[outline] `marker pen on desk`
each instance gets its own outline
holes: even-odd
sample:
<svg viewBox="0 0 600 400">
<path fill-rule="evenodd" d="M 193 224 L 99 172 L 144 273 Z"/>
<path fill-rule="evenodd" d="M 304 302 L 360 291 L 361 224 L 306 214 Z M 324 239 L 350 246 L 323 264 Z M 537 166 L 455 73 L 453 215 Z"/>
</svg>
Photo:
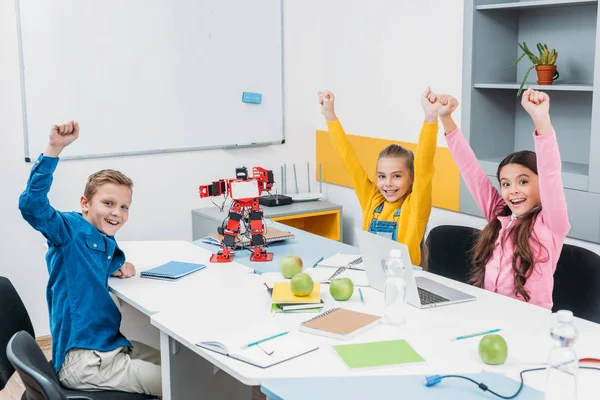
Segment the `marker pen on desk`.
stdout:
<svg viewBox="0 0 600 400">
<path fill-rule="evenodd" d="M 364 306 L 365 303 L 361 288 L 358 288 L 359 293 L 361 301 L 361 302 Z"/>
<path fill-rule="evenodd" d="M 455 338 L 452 338 L 453 341 L 465 339 L 475 337 L 489 334 L 497 332 L 498 332 L 502 329 L 494 329 L 486 331 L 470 334 L 459 336 Z"/>
<path fill-rule="evenodd" d="M 287 334 L 288 333 L 290 332 L 286 331 L 266 338 L 261 339 L 243 346 L 242 345 L 242 349 L 254 346 L 259 344 L 276 338 Z"/>
<path fill-rule="evenodd" d="M 313 265 L 313 268 L 317 266 L 322 260 L 323 262 L 324 257 L 321 257 L 320 259 L 316 261 Z"/>
</svg>

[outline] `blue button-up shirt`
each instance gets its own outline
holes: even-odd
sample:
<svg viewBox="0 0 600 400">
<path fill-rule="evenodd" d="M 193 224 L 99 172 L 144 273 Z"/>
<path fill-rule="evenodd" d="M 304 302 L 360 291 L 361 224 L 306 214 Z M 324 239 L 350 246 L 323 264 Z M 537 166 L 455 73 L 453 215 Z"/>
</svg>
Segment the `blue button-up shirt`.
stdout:
<svg viewBox="0 0 600 400">
<path fill-rule="evenodd" d="M 46 294 L 49 310 L 52 345 L 52 354 L 54 366 L 57 372 L 61 368 L 68 350 L 75 348 L 91 349 L 101 351 L 109 351 L 121 346 L 131 346 L 130 342 L 119 332 L 121 315 L 108 290 L 108 277 L 121 268 L 125 261 L 124 253 L 119 249 L 114 238 L 103 234 L 84 218 L 80 213 L 56 211 L 51 205 L 47 197 L 59 159 L 40 155 L 30 174 L 26 189 L 20 196 L 19 207 L 24 218 L 30 225 L 46 237 L 49 248 L 46 258 L 49 277 Z"/>
</svg>

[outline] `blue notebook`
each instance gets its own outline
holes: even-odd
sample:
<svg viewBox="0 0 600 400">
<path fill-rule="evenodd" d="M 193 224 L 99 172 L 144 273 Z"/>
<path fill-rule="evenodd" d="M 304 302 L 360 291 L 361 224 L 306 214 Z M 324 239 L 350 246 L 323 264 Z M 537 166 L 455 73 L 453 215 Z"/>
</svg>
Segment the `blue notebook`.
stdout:
<svg viewBox="0 0 600 400">
<path fill-rule="evenodd" d="M 170 262 L 154 268 L 141 272 L 140 276 L 144 278 L 159 279 L 171 281 L 176 281 L 183 277 L 206 268 L 206 265 L 176 261 L 170 261 Z"/>
</svg>

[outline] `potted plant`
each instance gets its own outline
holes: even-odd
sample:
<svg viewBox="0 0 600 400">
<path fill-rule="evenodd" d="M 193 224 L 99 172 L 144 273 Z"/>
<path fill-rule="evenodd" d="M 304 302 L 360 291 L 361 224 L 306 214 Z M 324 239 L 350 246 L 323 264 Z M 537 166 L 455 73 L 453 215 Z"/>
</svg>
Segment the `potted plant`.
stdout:
<svg viewBox="0 0 600 400">
<path fill-rule="evenodd" d="M 520 96 L 530 71 L 535 67 L 538 77 L 538 84 L 543 85 L 551 85 L 553 81 L 559 78 L 559 72 L 557 71 L 555 63 L 558 56 L 558 54 L 553 48 L 550 52 L 546 44 L 537 43 L 537 49 L 539 53 L 539 57 L 532 53 L 527 46 L 525 42 L 518 44 L 523 52 L 510 66 L 511 67 L 515 66 L 526 54 L 533 65 L 526 71 L 518 92 L 516 96 Z"/>
</svg>

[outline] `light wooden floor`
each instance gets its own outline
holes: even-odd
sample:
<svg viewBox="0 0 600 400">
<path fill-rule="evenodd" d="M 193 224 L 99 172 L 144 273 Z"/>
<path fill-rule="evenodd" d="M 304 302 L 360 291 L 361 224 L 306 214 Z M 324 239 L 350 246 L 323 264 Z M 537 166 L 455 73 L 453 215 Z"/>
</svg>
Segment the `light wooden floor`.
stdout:
<svg viewBox="0 0 600 400">
<path fill-rule="evenodd" d="M 17 373 L 15 373 L 9 381 L 6 387 L 2 390 L 0 390 L 0 400 L 20 400 L 24 389 L 23 385 Z M 37 338 L 37 341 L 47 358 L 51 359 L 51 340 L 50 336 Z M 252 400 L 263 400 L 266 398 L 260 391 L 260 387 L 252 387 Z"/>
<path fill-rule="evenodd" d="M 0 391 L 0 400 L 20 400 L 24 391 L 24 387 L 17 373 L 14 373 L 7 385 L 4 389 Z M 41 348 L 48 359 L 52 358 L 51 357 L 51 340 L 50 336 L 44 336 L 36 339 Z"/>
</svg>

